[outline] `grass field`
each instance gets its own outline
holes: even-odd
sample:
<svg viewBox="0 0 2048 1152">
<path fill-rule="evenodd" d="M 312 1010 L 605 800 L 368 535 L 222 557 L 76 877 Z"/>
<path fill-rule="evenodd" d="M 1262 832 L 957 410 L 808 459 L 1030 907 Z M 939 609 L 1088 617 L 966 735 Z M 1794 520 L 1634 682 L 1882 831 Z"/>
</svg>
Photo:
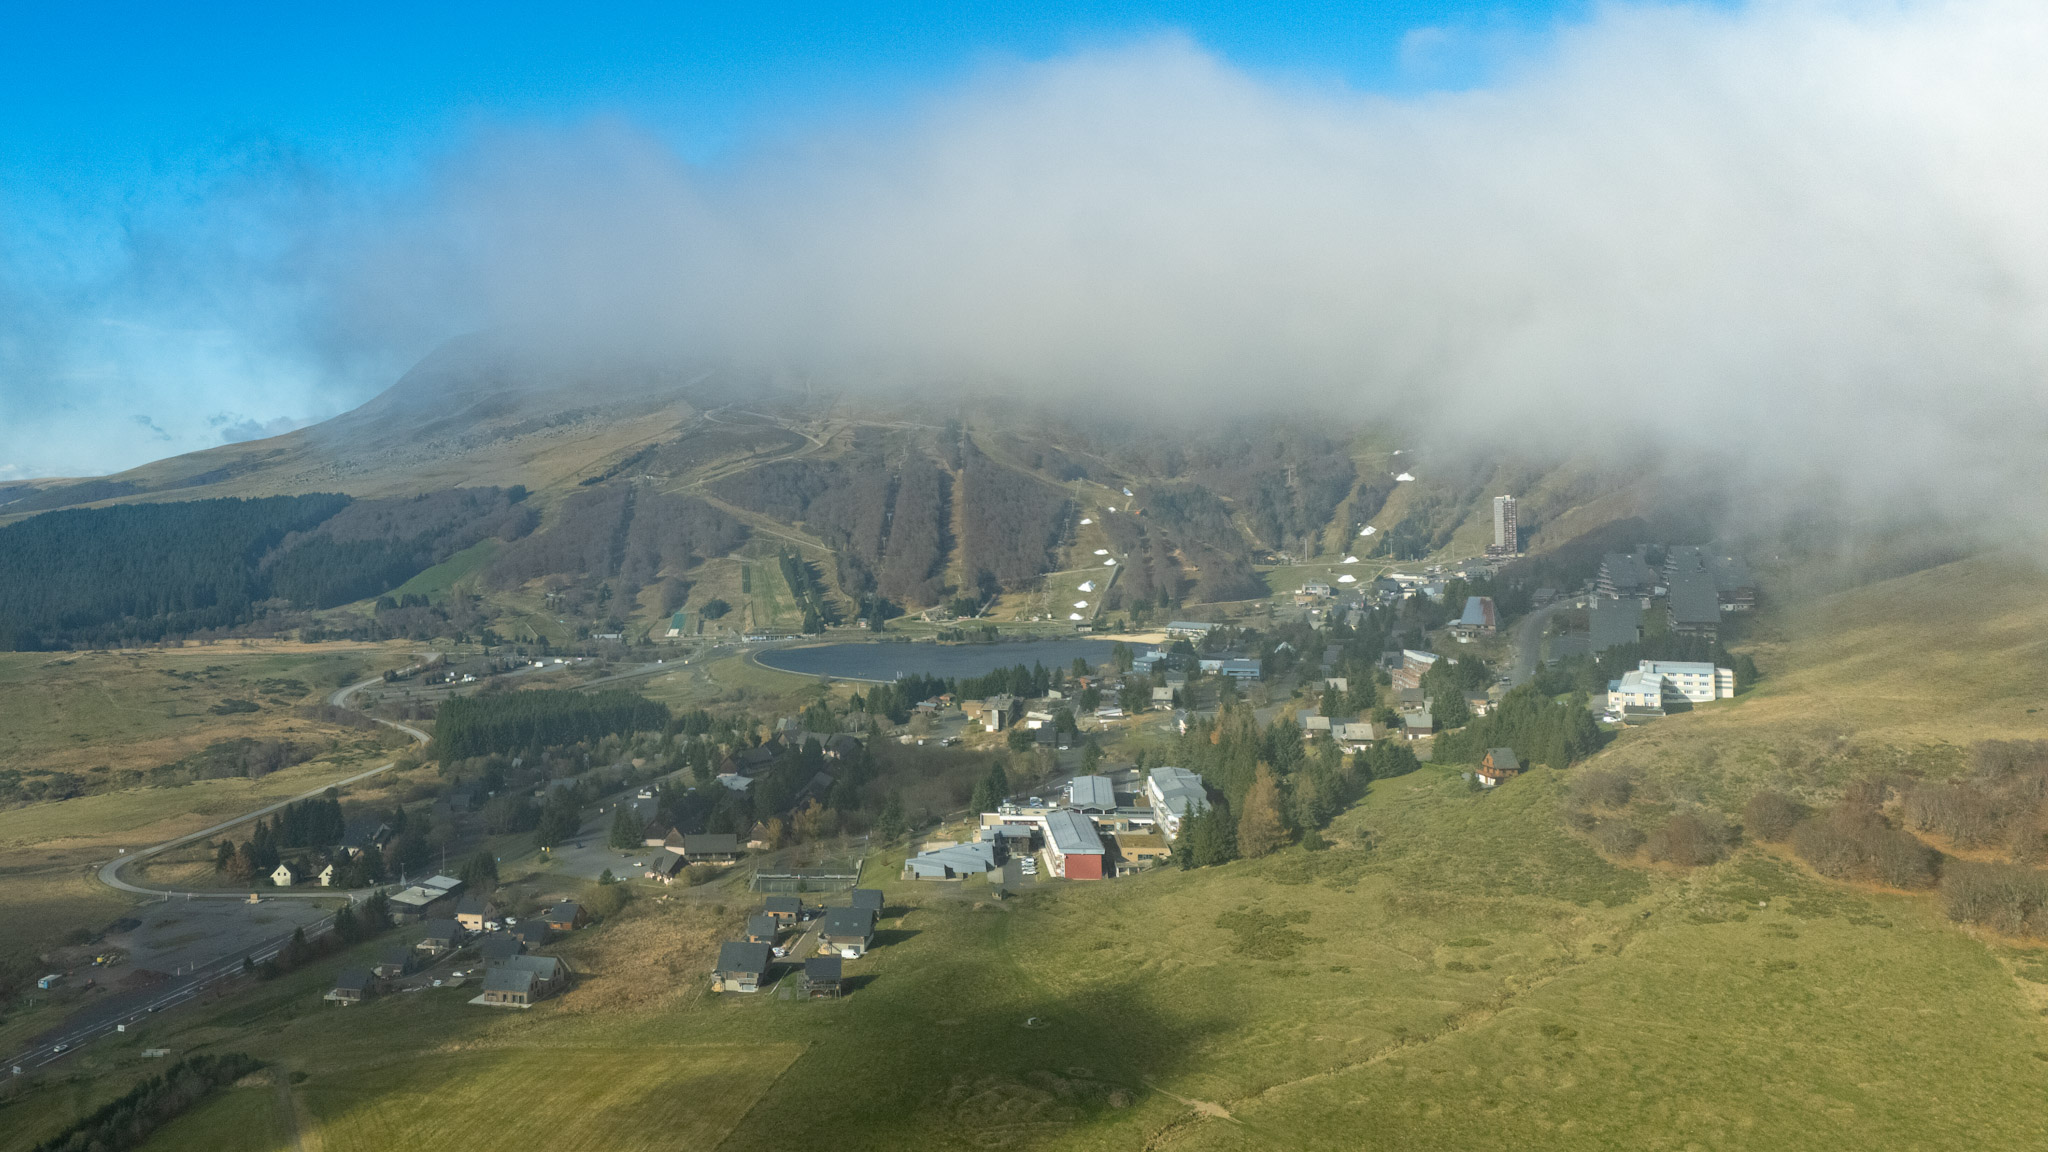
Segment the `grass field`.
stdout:
<svg viewBox="0 0 2048 1152">
<path fill-rule="evenodd" d="M 395 598 L 407 595 L 420 595 L 432 600 L 443 600 L 455 586 L 491 562 L 503 545 L 496 539 L 486 539 L 417 574 L 389 594 Z"/>
<path fill-rule="evenodd" d="M 287 1103 L 277 1087 L 265 1082 L 226 1088 L 184 1116 L 180 1116 L 164 1126 L 150 1142 L 150 1148 L 164 1152 L 291 1152 L 293 1128 L 284 1112 Z"/>
<path fill-rule="evenodd" d="M 801 1050 L 792 1045 L 756 1044 L 727 1046 L 482 1047 L 381 1064 L 308 1083 L 302 1090 L 326 1152 L 378 1152 L 401 1148 L 432 1148 L 460 1152 L 527 1145 L 573 1152 L 713 1149 Z"/>
<path fill-rule="evenodd" d="M 225 643 L 145 651 L 0 654 L 0 768 L 25 772 L 145 769 L 184 757 L 214 740 L 235 736 L 270 738 L 292 731 L 331 734 L 342 731 L 296 718 L 292 708 L 321 701 L 332 688 L 407 662 L 410 645 Z M 221 715 L 211 710 L 231 698 L 255 704 L 258 711 Z"/>
</svg>

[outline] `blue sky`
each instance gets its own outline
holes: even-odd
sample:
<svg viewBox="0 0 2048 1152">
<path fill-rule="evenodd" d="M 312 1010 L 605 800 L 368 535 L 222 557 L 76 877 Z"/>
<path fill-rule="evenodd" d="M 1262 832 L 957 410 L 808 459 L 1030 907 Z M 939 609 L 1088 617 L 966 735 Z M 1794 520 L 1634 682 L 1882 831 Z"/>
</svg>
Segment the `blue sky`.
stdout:
<svg viewBox="0 0 2048 1152">
<path fill-rule="evenodd" d="M 663 144 L 681 162 L 712 171 L 768 142 L 835 126 L 882 124 L 989 70 L 1180 35 L 1244 72 L 1297 88 L 1402 93 L 1461 88 L 1585 12 L 1577 0 L 1380 0 L 1376 3 L 1271 5 L 1070 2 L 976 7 L 952 4 L 243 4 L 195 5 L 9 4 L 0 43 L 0 465 L 0 478 L 102 471 L 329 416 L 375 393 L 402 364 L 390 356 L 305 355 L 291 331 L 305 320 L 300 284 L 274 282 L 311 214 L 330 218 L 382 197 L 401 197 L 478 135 L 620 123 Z"/>
</svg>

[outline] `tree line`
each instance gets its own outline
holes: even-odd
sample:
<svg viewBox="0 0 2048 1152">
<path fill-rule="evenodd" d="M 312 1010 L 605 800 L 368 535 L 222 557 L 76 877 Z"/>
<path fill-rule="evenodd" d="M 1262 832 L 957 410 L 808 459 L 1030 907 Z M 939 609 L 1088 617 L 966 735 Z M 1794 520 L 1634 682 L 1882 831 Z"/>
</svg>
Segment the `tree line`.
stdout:
<svg viewBox="0 0 2048 1152">
<path fill-rule="evenodd" d="M 155 642 L 171 636 L 238 627 L 279 608 L 322 609 L 374 595 L 394 587 L 459 550 L 492 535 L 518 536 L 532 523 L 522 489 L 451 489 L 403 500 L 355 500 L 340 494 L 215 499 L 55 511 L 0 528 L 0 648 L 29 650 Z"/>
<path fill-rule="evenodd" d="M 162 1073 L 144 1078 L 130 1090 L 35 1146 L 35 1152 L 115 1152 L 140 1146 L 157 1129 L 195 1106 L 210 1094 L 264 1068 L 263 1062 L 242 1052 L 188 1056 L 176 1062 Z"/>
<path fill-rule="evenodd" d="M 452 698 L 441 705 L 437 714 L 432 756 L 444 760 L 477 757 L 496 752 L 511 753 L 533 747 L 570 744 L 614 734 L 664 729 L 671 717 L 667 706 L 622 689 L 588 693 L 555 688 Z"/>
</svg>

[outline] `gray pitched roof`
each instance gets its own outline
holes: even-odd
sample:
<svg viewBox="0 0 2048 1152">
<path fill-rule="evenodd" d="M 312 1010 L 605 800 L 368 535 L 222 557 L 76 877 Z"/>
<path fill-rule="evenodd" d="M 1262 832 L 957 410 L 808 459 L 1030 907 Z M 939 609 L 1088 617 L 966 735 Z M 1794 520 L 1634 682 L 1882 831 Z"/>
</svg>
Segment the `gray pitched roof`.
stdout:
<svg viewBox="0 0 2048 1152">
<path fill-rule="evenodd" d="M 1111 809 L 1116 806 L 1113 783 L 1109 778 L 1101 776 L 1076 776 L 1071 782 L 1069 791 L 1072 805 L 1077 808 Z"/>
<path fill-rule="evenodd" d="M 779 921 L 773 916 L 764 914 L 749 917 L 747 924 L 747 933 L 751 936 L 775 936 L 779 929 Z"/>
<path fill-rule="evenodd" d="M 483 985 L 483 992 L 505 992 L 530 993 L 535 980 L 535 973 L 529 970 L 510 967 L 500 967 L 487 970 Z"/>
<path fill-rule="evenodd" d="M 764 910 L 771 913 L 780 913 L 792 915 L 801 914 L 801 898 L 796 896 L 780 896 L 772 895 L 766 897 L 763 902 Z"/>
<path fill-rule="evenodd" d="M 873 934 L 874 916 L 870 910 L 855 908 L 834 908 L 827 911 L 821 929 L 821 934 L 827 937 L 844 938 L 851 937 L 868 938 Z"/>
<path fill-rule="evenodd" d="M 851 891 L 851 906 L 855 908 L 863 908 L 879 913 L 885 905 L 882 890 L 874 889 L 858 888 Z"/>
<path fill-rule="evenodd" d="M 365 991 L 372 981 L 372 975 L 367 969 L 349 968 L 341 971 L 337 974 L 333 987 L 339 990 Z"/>
<path fill-rule="evenodd" d="M 450 918 L 436 918 L 426 921 L 426 929 L 423 939 L 455 939 L 460 935 L 461 929 L 457 922 Z"/>
<path fill-rule="evenodd" d="M 769 964 L 770 948 L 766 943 L 728 942 L 721 945 L 717 969 L 721 973 L 765 973 Z"/>
<path fill-rule="evenodd" d="M 840 981 L 843 977 L 843 963 L 841 958 L 837 956 L 808 958 L 804 965 L 804 978 L 810 983 L 828 983 Z"/>
<path fill-rule="evenodd" d="M 479 955 L 487 963 L 496 963 L 520 955 L 523 945 L 514 934 L 500 932 L 488 935 L 479 947 Z"/>
<path fill-rule="evenodd" d="M 1207 806 L 1206 790 L 1199 774 L 1176 766 L 1162 766 L 1151 770 L 1150 779 L 1160 797 L 1161 807 L 1178 816 L 1185 816 L 1203 809 Z"/>
</svg>

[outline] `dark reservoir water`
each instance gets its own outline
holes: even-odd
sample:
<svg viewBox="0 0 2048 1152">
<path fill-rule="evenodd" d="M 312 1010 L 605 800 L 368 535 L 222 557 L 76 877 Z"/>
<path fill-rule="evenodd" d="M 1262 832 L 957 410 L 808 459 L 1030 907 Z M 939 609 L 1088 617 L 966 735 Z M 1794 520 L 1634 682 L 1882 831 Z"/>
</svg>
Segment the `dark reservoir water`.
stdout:
<svg viewBox="0 0 2048 1152">
<path fill-rule="evenodd" d="M 806 675 L 886 682 L 910 673 L 953 679 L 984 675 L 999 668 L 1042 663 L 1049 669 L 1069 666 L 1078 655 L 1093 665 L 1109 660 L 1112 641 L 1073 639 L 970 645 L 950 645 L 887 643 L 842 643 L 773 650 L 759 654 L 759 662 L 773 668 Z M 1142 654 L 1150 645 L 1133 645 L 1136 654 Z"/>
</svg>

